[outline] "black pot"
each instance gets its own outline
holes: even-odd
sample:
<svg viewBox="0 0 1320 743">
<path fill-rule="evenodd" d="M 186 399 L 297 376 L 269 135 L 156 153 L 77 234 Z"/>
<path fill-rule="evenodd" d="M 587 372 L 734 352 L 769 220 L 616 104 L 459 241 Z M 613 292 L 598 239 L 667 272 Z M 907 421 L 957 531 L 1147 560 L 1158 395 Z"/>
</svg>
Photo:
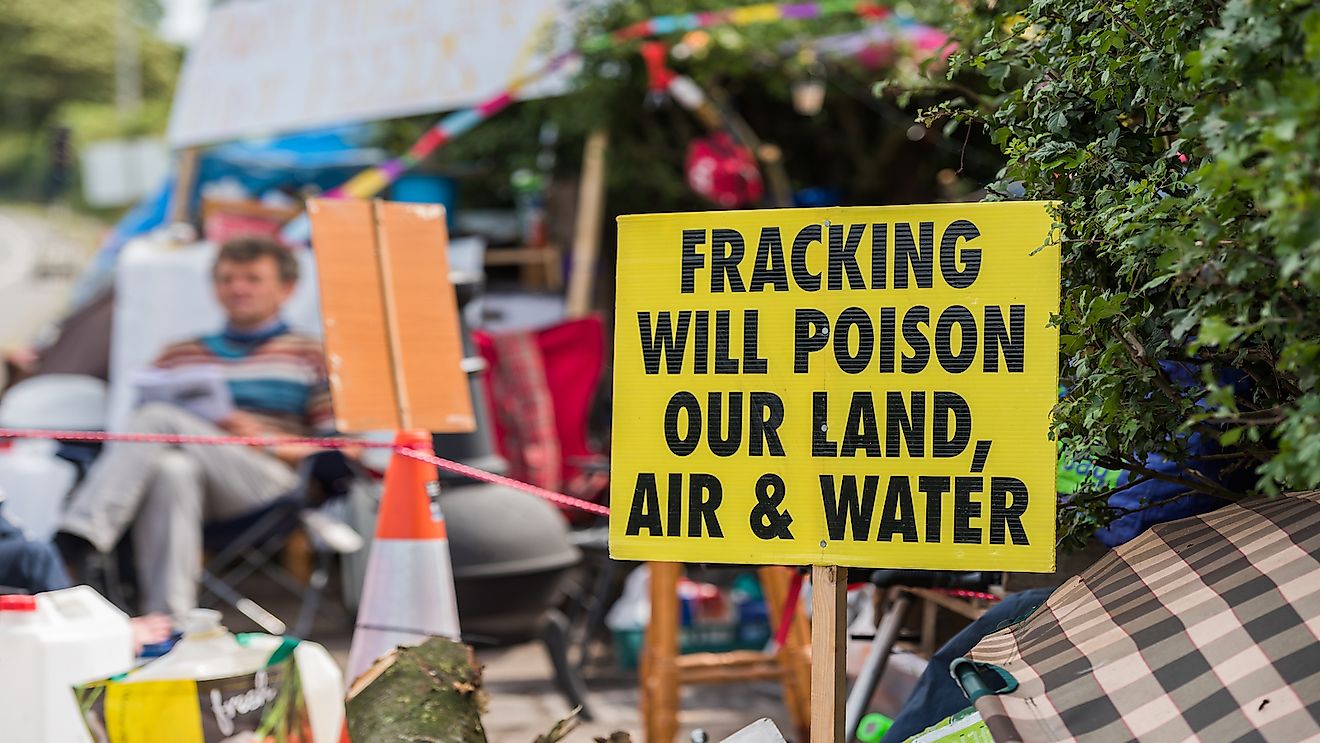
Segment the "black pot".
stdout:
<svg viewBox="0 0 1320 743">
<path fill-rule="evenodd" d="M 485 484 L 443 488 L 439 502 L 446 520 L 460 622 L 464 637 L 473 642 L 500 644 L 518 643 L 539 637 L 547 613 L 559 604 L 569 572 L 581 559 L 581 552 L 570 542 L 568 525 L 559 510 L 544 500 L 513 488 Z"/>
</svg>

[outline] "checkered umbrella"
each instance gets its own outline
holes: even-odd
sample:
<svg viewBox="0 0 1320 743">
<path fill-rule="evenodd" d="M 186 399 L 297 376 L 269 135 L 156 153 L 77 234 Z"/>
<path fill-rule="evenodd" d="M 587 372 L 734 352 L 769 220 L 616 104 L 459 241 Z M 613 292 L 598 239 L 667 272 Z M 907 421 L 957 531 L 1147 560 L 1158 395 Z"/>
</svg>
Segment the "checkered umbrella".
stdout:
<svg viewBox="0 0 1320 743">
<path fill-rule="evenodd" d="M 1320 490 L 1271 499 L 1251 500 L 1201 516 L 1159 525 L 1108 555 L 1060 588 L 1026 620 L 987 636 L 954 670 L 997 741 L 1320 741 Z"/>
</svg>

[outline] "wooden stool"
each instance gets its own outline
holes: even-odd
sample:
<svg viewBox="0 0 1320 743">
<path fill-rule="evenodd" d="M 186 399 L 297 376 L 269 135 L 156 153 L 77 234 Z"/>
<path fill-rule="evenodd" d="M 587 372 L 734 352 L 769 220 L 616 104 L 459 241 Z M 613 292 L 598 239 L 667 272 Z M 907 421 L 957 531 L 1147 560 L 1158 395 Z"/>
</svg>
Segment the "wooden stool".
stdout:
<svg viewBox="0 0 1320 743">
<path fill-rule="evenodd" d="M 782 685 L 785 704 L 799 736 L 805 738 L 810 719 L 811 637 L 807 619 L 800 605 L 794 609 L 794 618 L 784 645 L 773 655 L 751 650 L 679 655 L 679 605 L 677 587 L 682 568 L 678 563 L 648 563 L 650 575 L 651 617 L 640 665 L 641 709 L 646 743 L 672 743 L 677 733 L 680 688 L 686 684 L 713 683 L 737 683 L 755 680 L 778 679 Z M 794 570 L 786 567 L 761 567 L 758 573 L 767 604 L 772 632 L 777 632 Z"/>
</svg>

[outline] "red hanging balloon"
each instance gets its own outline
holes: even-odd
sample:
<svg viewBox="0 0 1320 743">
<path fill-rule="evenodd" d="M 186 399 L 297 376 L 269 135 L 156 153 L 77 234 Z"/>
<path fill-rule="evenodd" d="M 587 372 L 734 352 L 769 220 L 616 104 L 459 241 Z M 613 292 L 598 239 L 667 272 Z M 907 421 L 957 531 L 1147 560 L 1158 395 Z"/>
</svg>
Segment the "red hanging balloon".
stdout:
<svg viewBox="0 0 1320 743">
<path fill-rule="evenodd" d="M 725 209 L 733 209 L 752 205 L 760 201 L 764 192 L 763 181 L 755 158 L 748 150 L 735 143 L 727 133 L 718 132 L 709 136 L 695 139 L 689 145 L 686 160 L 686 175 L 689 186 L 698 194 Z"/>
</svg>

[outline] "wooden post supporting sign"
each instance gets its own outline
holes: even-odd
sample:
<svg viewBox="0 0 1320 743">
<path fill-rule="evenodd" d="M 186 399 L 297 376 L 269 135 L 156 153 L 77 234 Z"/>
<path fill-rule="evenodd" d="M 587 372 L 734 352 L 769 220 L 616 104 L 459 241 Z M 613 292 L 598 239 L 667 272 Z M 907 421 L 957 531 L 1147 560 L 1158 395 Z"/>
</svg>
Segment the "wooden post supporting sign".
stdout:
<svg viewBox="0 0 1320 743">
<path fill-rule="evenodd" d="M 812 661 L 811 700 L 811 743 L 843 743 L 846 739 L 844 734 L 845 668 L 847 642 L 845 609 L 847 586 L 847 569 L 830 565 L 812 567 Z"/>
<path fill-rule="evenodd" d="M 678 563 L 649 563 L 650 577 L 651 622 L 648 628 L 639 668 L 647 741 L 671 741 L 677 733 L 677 721 L 679 686 L 677 659 L 679 652 L 679 606 L 677 588 L 681 567 Z"/>
</svg>

